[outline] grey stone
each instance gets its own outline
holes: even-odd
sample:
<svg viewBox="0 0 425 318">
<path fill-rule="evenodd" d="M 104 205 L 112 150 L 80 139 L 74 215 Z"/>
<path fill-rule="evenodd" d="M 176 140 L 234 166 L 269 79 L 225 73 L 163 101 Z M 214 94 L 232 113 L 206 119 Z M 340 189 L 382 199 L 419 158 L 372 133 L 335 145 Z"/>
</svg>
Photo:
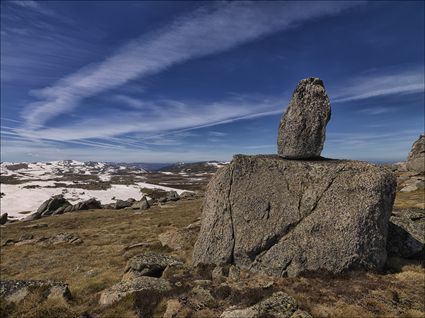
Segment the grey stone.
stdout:
<svg viewBox="0 0 425 318">
<path fill-rule="evenodd" d="M 44 216 L 48 216 L 53 214 L 57 211 L 61 211 L 62 208 L 65 208 L 71 204 L 60 194 L 61 195 L 56 195 L 47 200 L 41 204 L 36 213 L 43 217 Z"/>
<path fill-rule="evenodd" d="M 125 279 L 128 279 L 130 277 L 141 276 L 145 276 L 160 277 L 167 266 L 182 263 L 172 257 L 164 254 L 155 253 L 151 252 L 147 252 L 135 256 L 130 259 L 127 263 L 125 270 Z"/>
<path fill-rule="evenodd" d="M 408 160 L 406 166 L 409 171 L 412 171 L 417 173 L 424 174 L 425 172 L 425 134 L 422 134 L 414 143 L 408 156 Z"/>
<path fill-rule="evenodd" d="M 194 248 L 193 257 L 194 264 L 207 263 L 219 264 L 229 263 L 280 276 L 293 276 L 310 271 L 324 271 L 339 273 L 350 270 L 381 270 L 386 260 L 386 246 L 388 223 L 394 199 L 396 184 L 395 176 L 385 168 L 364 162 L 337 160 L 287 160 L 277 156 L 267 155 L 252 156 L 236 155 L 231 164 L 219 170 L 208 185 L 203 206 L 201 230 Z"/>
<path fill-rule="evenodd" d="M 132 204 L 131 208 L 135 210 L 145 210 L 150 208 L 150 205 L 145 195 L 140 201 L 136 201 Z"/>
<path fill-rule="evenodd" d="M 107 306 L 112 304 L 118 301 L 124 297 L 128 295 L 143 291 L 155 293 L 164 293 L 171 290 L 171 286 L 168 281 L 164 279 L 145 276 L 140 276 L 142 277 L 137 277 L 131 280 L 124 280 L 120 282 L 108 289 L 103 291 L 101 294 L 99 302 L 101 306 Z"/>
<path fill-rule="evenodd" d="M 296 300 L 292 297 L 283 292 L 276 292 L 271 296 L 250 307 L 242 309 L 230 308 L 221 314 L 220 318 L 254 318 L 269 317 L 280 318 L 311 317 L 308 313 L 297 310 L 298 306 Z M 305 315 L 301 316 L 301 312 Z"/>
<path fill-rule="evenodd" d="M 392 256 L 396 256 L 406 258 L 423 258 L 425 255 L 425 210 L 412 208 L 410 209 L 402 209 L 394 210 L 390 220 L 387 246 L 388 254 Z"/>
<path fill-rule="evenodd" d="M 18 303 L 26 297 L 30 293 L 32 288 L 41 288 L 45 290 L 45 293 L 42 293 L 48 298 L 60 298 L 66 301 L 70 300 L 72 296 L 68 288 L 68 285 L 62 282 L 46 280 L 2 280 L 0 283 L 0 297 L 7 302 L 14 303 Z"/>
<path fill-rule="evenodd" d="M 322 81 L 318 78 L 309 78 L 301 80 L 293 93 L 292 97 L 287 109 L 280 122 L 277 145 L 278 145 L 278 154 L 283 157 L 294 159 L 302 159 L 319 157 L 324 146 L 326 126 L 331 116 L 331 109 L 329 99 L 327 95 Z"/>
</svg>

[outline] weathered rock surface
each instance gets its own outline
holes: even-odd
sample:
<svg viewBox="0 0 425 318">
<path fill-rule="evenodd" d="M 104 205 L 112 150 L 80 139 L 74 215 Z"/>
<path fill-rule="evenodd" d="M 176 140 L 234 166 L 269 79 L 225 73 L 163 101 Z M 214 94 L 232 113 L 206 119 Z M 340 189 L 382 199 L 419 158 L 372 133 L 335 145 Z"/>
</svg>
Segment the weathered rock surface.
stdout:
<svg viewBox="0 0 425 318">
<path fill-rule="evenodd" d="M 387 246 L 388 254 L 392 256 L 396 256 L 406 258 L 423 258 L 425 255 L 425 210 L 421 209 L 415 209 L 404 209 L 394 210 L 390 220 Z"/>
<path fill-rule="evenodd" d="M 42 203 L 38 209 L 36 213 L 40 215 L 40 217 L 52 215 L 59 214 L 63 213 L 66 208 L 72 205 L 62 196 L 64 195 L 56 195 Z"/>
<path fill-rule="evenodd" d="M 205 263 L 230 263 L 280 276 L 293 276 L 309 271 L 326 271 L 338 273 L 353 269 L 380 270 L 386 262 L 386 246 L 388 223 L 393 203 L 396 184 L 393 174 L 387 169 L 363 162 L 338 160 L 303 161 L 289 160 L 270 155 L 248 156 L 236 155 L 231 164 L 219 170 L 211 181 L 207 189 L 202 214 L 202 224 L 199 236 L 194 248 L 193 259 L 194 264 Z"/>
<path fill-rule="evenodd" d="M 301 80 L 293 93 L 292 98 L 285 113 L 282 118 L 280 123 L 277 143 L 278 147 L 278 154 L 284 158 L 299 159 L 312 158 L 319 157 L 324 146 L 326 125 L 330 119 L 331 113 L 330 103 L 322 81 L 318 78 L 309 78 Z"/>
<path fill-rule="evenodd" d="M 136 201 L 132 204 L 131 208 L 134 210 L 145 210 L 150 208 L 150 205 L 146 197 L 147 196 L 143 196 L 143 197 L 140 201 Z"/>
<path fill-rule="evenodd" d="M 100 201 L 96 200 L 95 198 L 91 198 L 87 200 L 77 203 L 73 205 L 62 196 L 64 195 L 55 195 L 41 204 L 37 211 L 24 219 L 24 221 L 30 221 L 39 219 L 43 217 L 71 212 L 84 210 L 95 209 L 100 209 L 101 205 Z"/>
<path fill-rule="evenodd" d="M 130 259 L 127 263 L 125 270 L 125 278 L 140 276 L 145 276 L 160 277 L 167 266 L 176 264 L 180 264 L 182 263 L 170 256 L 163 254 L 155 253 L 151 252 L 147 252 L 135 256 Z"/>
<path fill-rule="evenodd" d="M 154 293 L 163 293 L 168 291 L 172 288 L 169 282 L 163 279 L 145 276 L 141 276 L 130 280 L 123 280 L 110 288 L 102 292 L 100 298 L 99 303 L 105 306 L 110 305 L 118 301 L 127 295 L 132 294 L 138 292 L 146 291 Z"/>
<path fill-rule="evenodd" d="M 421 174 L 425 173 L 425 134 L 424 134 L 419 137 L 419 139 L 415 141 L 410 152 L 408 156 L 408 160 L 406 166 L 409 171 L 413 171 L 417 173 L 421 173 Z"/>
<path fill-rule="evenodd" d="M 263 317 L 284 318 L 313 317 L 306 312 L 299 310 L 296 300 L 288 295 L 282 292 L 275 292 L 271 297 L 267 298 L 256 304 L 247 308 L 242 309 L 230 308 L 221 314 L 220 318 L 258 318 Z"/>
<path fill-rule="evenodd" d="M 44 294 L 48 298 L 61 298 L 65 300 L 71 299 L 71 294 L 68 288 L 68 285 L 62 282 L 47 281 L 39 280 L 2 280 L 0 283 L 0 297 L 4 299 L 7 302 L 19 303 L 22 300 L 35 288 L 44 290 Z"/>
</svg>

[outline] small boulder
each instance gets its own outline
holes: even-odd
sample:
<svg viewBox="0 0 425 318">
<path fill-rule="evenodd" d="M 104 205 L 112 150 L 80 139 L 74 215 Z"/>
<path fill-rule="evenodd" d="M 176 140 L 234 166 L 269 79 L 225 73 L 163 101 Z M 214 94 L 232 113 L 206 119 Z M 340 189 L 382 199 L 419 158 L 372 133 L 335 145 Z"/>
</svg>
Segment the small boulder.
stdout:
<svg viewBox="0 0 425 318">
<path fill-rule="evenodd" d="M 271 317 L 278 318 L 311 318 L 312 316 L 305 312 L 298 309 L 297 301 L 292 297 L 283 292 L 276 292 L 271 296 L 250 307 L 242 309 L 230 308 L 222 313 L 221 318 L 241 318 L 239 317 L 250 318 Z"/>
<path fill-rule="evenodd" d="M 323 82 L 318 78 L 308 78 L 300 81 L 297 87 L 293 93 L 292 98 L 285 113 L 282 118 L 280 123 L 277 143 L 278 147 L 278 154 L 283 157 L 293 159 L 303 159 L 320 157 L 321 152 L 324 146 L 326 126 L 331 116 L 330 102 L 325 90 Z"/>
<path fill-rule="evenodd" d="M 147 252 L 135 256 L 128 260 L 125 270 L 124 278 L 127 279 L 135 277 L 142 276 L 160 277 L 167 266 L 178 264 L 182 263 L 170 256 L 163 254 L 155 253 L 151 252 Z"/>
<path fill-rule="evenodd" d="M 112 304 L 118 301 L 124 297 L 131 294 L 144 291 L 155 293 L 164 293 L 171 290 L 171 286 L 167 280 L 161 278 L 157 278 L 145 276 L 137 277 L 130 280 L 123 280 L 110 288 L 104 290 L 101 294 L 99 302 L 101 306 L 107 306 Z"/>
<path fill-rule="evenodd" d="M 68 285 L 62 282 L 49 281 L 39 280 L 0 280 L 0 297 L 4 299 L 7 303 L 18 303 L 31 293 L 34 288 L 43 289 L 43 294 L 48 298 L 60 298 L 66 301 L 70 300 L 72 296 L 68 288 Z"/>
<path fill-rule="evenodd" d="M 56 214 L 61 213 L 69 206 L 71 205 L 63 196 L 61 193 L 60 195 L 56 195 L 47 200 L 42 203 L 35 214 L 39 215 L 42 217 Z"/>
<path fill-rule="evenodd" d="M 132 204 L 131 208 L 135 210 L 145 210 L 150 208 L 150 205 L 146 197 L 147 196 L 143 196 L 143 198 L 139 201 L 137 201 Z"/>
</svg>

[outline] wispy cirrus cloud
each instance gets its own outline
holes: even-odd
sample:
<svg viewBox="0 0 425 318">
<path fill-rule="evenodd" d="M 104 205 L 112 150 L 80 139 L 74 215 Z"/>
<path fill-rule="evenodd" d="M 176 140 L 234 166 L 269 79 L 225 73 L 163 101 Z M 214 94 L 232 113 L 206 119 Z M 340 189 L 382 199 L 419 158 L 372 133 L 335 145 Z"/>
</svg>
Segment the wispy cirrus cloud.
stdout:
<svg viewBox="0 0 425 318">
<path fill-rule="evenodd" d="M 226 100 L 218 102 L 204 103 L 202 108 L 196 107 L 199 103 L 184 103 L 180 101 L 168 100 L 145 103 L 153 112 L 146 113 L 138 109 L 121 113 L 120 116 L 113 114 L 109 116 L 87 118 L 71 124 L 63 125 L 59 128 L 51 127 L 46 127 L 35 130 L 21 127 L 13 130 L 17 133 L 28 138 L 35 138 L 62 141 L 95 138 L 107 138 L 133 133 L 143 133 L 147 136 L 169 131 L 187 131 L 236 121 L 256 118 L 278 114 L 282 112 L 281 98 L 260 101 L 257 99 L 251 100 L 247 97 L 244 103 L 232 100 Z"/>
<path fill-rule="evenodd" d="M 332 101 L 337 103 L 340 102 L 347 102 L 395 94 L 402 94 L 419 93 L 424 92 L 424 69 L 422 65 L 420 67 L 410 68 L 397 72 L 377 71 L 361 76 L 356 76 L 342 85 L 340 84 L 332 93 Z"/>
<path fill-rule="evenodd" d="M 176 64 L 192 59 L 224 51 L 272 33 L 294 27 L 308 20 L 328 15 L 336 14 L 345 9 L 359 4 L 359 2 L 348 2 L 319 1 L 306 3 L 301 2 L 237 3 L 221 3 L 200 8 L 192 13 L 179 19 L 159 30 L 143 36 L 123 46 L 114 54 L 99 63 L 86 66 L 78 71 L 63 78 L 53 85 L 33 92 L 40 100 L 29 105 L 22 113 L 28 127 L 35 129 L 42 126 L 49 120 L 61 114 L 67 113 L 77 107 L 83 99 L 99 94 L 124 84 L 131 80 L 160 72 Z"/>
</svg>

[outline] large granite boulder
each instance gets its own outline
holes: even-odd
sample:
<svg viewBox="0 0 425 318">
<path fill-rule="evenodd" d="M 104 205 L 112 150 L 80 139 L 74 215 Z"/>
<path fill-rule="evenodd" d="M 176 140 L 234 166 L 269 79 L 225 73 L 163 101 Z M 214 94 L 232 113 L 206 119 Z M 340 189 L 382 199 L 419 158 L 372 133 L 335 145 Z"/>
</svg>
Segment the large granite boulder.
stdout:
<svg viewBox="0 0 425 318">
<path fill-rule="evenodd" d="M 254 156 L 236 155 L 231 164 L 219 170 L 208 185 L 203 206 L 201 230 L 193 252 L 193 263 L 230 263 L 280 276 L 293 276 L 310 271 L 327 271 L 333 273 L 339 273 L 349 270 L 380 270 L 386 262 L 386 245 L 388 225 L 395 193 L 396 181 L 392 173 L 385 168 L 363 162 L 339 160 L 287 160 L 275 155 L 262 155 Z"/>
<path fill-rule="evenodd" d="M 409 171 L 412 171 L 417 173 L 424 174 L 425 172 L 425 134 L 424 134 L 420 136 L 418 140 L 416 140 L 412 147 L 411 151 L 409 152 L 407 164 L 406 166 Z"/>
<path fill-rule="evenodd" d="M 319 157 L 324 146 L 326 126 L 331 116 L 331 111 L 329 99 L 327 95 L 322 81 L 317 78 L 309 78 L 301 80 L 293 93 L 292 98 L 284 115 L 280 123 L 277 143 L 278 147 L 278 154 L 284 158 L 299 159 L 312 158 Z"/>
</svg>

